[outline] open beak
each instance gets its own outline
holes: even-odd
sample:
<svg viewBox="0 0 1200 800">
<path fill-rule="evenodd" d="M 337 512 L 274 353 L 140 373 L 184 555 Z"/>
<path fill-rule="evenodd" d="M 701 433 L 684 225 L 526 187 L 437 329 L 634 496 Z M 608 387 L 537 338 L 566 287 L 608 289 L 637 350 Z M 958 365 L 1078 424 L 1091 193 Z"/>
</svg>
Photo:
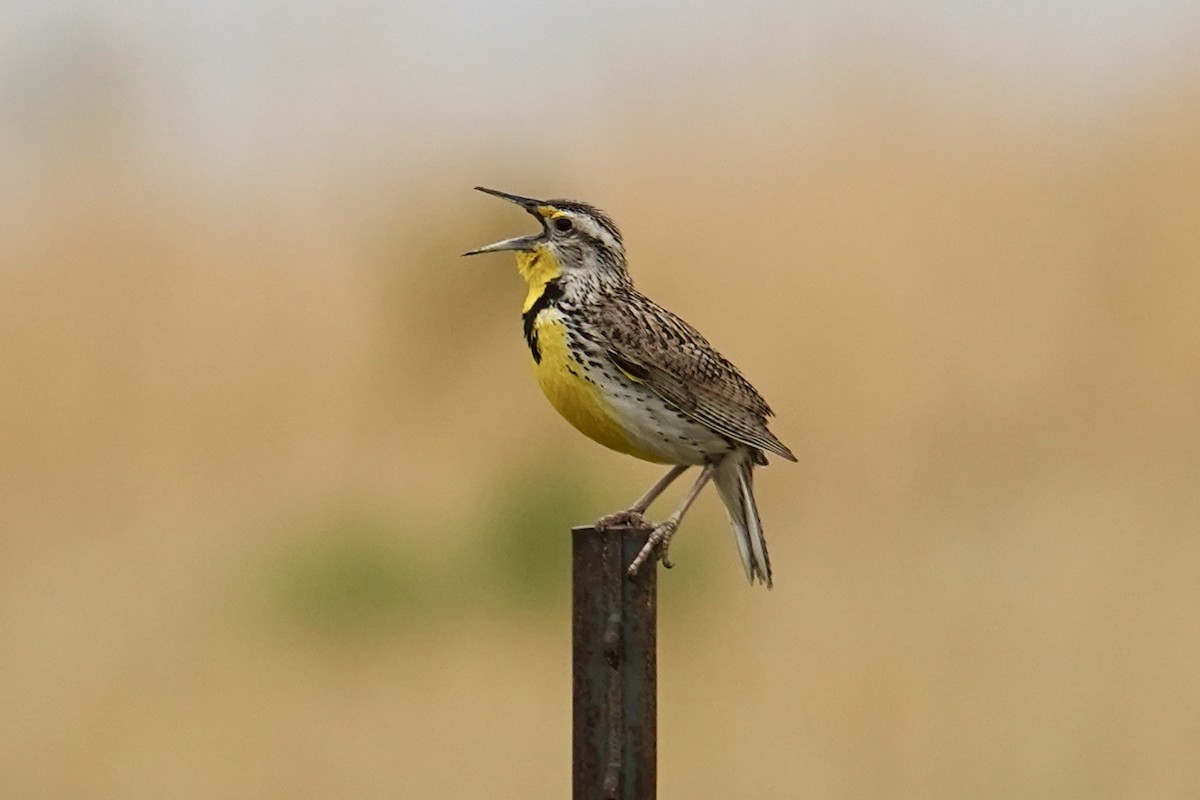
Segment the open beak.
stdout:
<svg viewBox="0 0 1200 800">
<path fill-rule="evenodd" d="M 521 206 L 541 223 L 542 231 L 536 234 L 508 239 L 493 243 L 462 254 L 465 256 L 504 251 L 531 251 L 536 244 L 544 239 L 546 232 L 545 222 L 537 209 L 545 202 L 479 186 L 475 186 L 476 190 L 507 200 Z"/>
</svg>

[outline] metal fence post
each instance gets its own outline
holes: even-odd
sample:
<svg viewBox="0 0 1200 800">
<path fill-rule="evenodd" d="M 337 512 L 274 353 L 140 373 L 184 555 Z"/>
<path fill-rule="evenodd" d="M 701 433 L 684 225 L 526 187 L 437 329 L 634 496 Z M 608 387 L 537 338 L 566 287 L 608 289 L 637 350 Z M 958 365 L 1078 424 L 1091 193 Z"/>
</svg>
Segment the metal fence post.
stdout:
<svg viewBox="0 0 1200 800">
<path fill-rule="evenodd" d="M 626 568 L 647 540 L 648 531 L 627 528 L 599 531 L 591 527 L 573 528 L 573 578 L 572 629 L 573 655 L 573 800 L 654 800 L 656 793 L 656 563 L 650 562 L 634 580 L 627 577 Z"/>
</svg>

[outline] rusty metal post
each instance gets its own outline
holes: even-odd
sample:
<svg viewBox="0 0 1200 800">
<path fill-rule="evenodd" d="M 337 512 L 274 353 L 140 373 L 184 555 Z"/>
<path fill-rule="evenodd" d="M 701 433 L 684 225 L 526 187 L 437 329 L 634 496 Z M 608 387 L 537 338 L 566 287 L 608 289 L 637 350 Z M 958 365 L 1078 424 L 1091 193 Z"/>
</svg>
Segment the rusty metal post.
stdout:
<svg viewBox="0 0 1200 800">
<path fill-rule="evenodd" d="M 647 565 L 635 579 L 628 579 L 625 570 L 647 540 L 648 531 L 632 529 L 598 531 L 591 527 L 573 528 L 573 800 L 654 800 L 656 788 L 656 562 Z"/>
</svg>

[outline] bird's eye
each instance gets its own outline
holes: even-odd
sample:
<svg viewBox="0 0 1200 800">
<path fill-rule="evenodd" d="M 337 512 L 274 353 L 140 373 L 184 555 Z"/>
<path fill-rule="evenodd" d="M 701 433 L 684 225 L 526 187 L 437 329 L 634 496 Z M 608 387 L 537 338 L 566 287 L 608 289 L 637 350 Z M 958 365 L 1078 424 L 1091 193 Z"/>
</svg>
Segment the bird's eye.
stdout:
<svg viewBox="0 0 1200 800">
<path fill-rule="evenodd" d="M 574 227 L 572 220 L 569 218 L 560 216 L 554 219 L 553 223 L 556 230 L 563 233 L 569 233 Z"/>
</svg>

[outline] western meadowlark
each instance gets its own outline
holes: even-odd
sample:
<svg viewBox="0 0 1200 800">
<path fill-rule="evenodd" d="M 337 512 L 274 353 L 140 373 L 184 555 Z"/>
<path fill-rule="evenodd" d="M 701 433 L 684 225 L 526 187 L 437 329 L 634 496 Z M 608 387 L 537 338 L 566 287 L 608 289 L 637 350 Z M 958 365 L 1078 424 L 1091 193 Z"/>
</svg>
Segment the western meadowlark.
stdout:
<svg viewBox="0 0 1200 800">
<path fill-rule="evenodd" d="M 530 287 L 523 306 L 524 333 L 541 389 L 558 412 L 583 433 L 606 447 L 653 462 L 673 465 L 670 471 L 627 510 L 602 518 L 596 526 L 636 525 L 651 528 L 642 516 L 652 502 L 690 466 L 701 466 L 701 473 L 675 512 L 652 530 L 648 542 L 628 568 L 631 576 L 656 552 L 668 568 L 667 549 L 679 523 L 704 486 L 712 479 L 727 511 L 748 580 L 772 586 L 772 572 L 753 492 L 753 468 L 767 463 L 764 449 L 795 462 L 793 454 L 766 427 L 772 411 L 757 390 L 691 325 L 636 291 L 628 271 L 622 236 L 608 214 L 586 203 L 564 199 L 538 200 L 476 186 L 477 190 L 518 204 L 541 223 L 540 233 L 499 241 L 463 255 L 514 250 L 519 273 Z"/>
</svg>

